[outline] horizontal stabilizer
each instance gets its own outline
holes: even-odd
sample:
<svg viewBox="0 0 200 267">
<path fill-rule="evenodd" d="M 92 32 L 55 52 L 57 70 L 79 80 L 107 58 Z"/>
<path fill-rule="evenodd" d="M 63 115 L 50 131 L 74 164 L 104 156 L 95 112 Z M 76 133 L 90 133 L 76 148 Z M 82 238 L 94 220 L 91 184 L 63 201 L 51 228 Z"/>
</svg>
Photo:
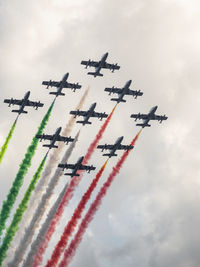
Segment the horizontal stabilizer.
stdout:
<svg viewBox="0 0 200 267">
<path fill-rule="evenodd" d="M 55 145 L 45 144 L 44 143 L 43 147 L 56 148 L 57 148 L 59 147 Z"/>
<path fill-rule="evenodd" d="M 136 124 L 136 126 L 142 126 L 143 128 L 146 127 L 151 127 L 151 125 L 149 124 L 144 124 L 140 123 L 142 124 Z"/>
<path fill-rule="evenodd" d="M 77 121 L 77 123 L 82 123 L 83 125 L 88 124 L 93 124 L 89 121 Z"/>
<path fill-rule="evenodd" d="M 126 102 L 126 100 L 117 98 L 111 98 L 112 101 L 117 101 L 118 103 L 121 102 Z"/>
<path fill-rule="evenodd" d="M 88 72 L 88 75 L 93 75 L 94 77 L 99 76 L 103 76 L 103 74 L 94 72 Z"/>
<path fill-rule="evenodd" d="M 57 96 L 60 95 L 65 96 L 65 94 L 60 92 L 51 92 L 48 94 L 57 95 Z"/>
<path fill-rule="evenodd" d="M 25 114 L 29 112 L 23 110 L 22 111 L 18 110 L 12 110 L 12 112 L 21 113 L 25 113 Z"/>
<path fill-rule="evenodd" d="M 113 156 L 117 156 L 117 154 L 113 154 L 107 153 L 109 154 L 103 154 L 103 156 L 107 156 L 112 157 Z"/>
</svg>

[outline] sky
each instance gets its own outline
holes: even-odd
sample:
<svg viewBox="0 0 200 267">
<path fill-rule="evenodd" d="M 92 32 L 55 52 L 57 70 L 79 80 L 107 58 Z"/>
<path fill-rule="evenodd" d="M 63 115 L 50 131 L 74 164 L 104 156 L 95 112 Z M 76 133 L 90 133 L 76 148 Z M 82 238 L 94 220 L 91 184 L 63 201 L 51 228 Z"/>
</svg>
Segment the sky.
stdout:
<svg viewBox="0 0 200 267">
<path fill-rule="evenodd" d="M 199 51 L 200 41 L 199 31 L 200 21 L 199 16 L 200 6 L 199 1 L 191 0 L 108 0 L 51 0 L 31 1 L 2 0 L 0 4 L 0 50 L 2 62 L 0 66 L 1 110 L 0 129 L 0 146 L 2 145 L 15 118 L 15 114 L 2 102 L 6 98 L 22 98 L 27 91 L 31 91 L 30 99 L 44 103 L 44 107 L 36 111 L 30 108 L 28 113 L 20 116 L 16 129 L 0 168 L 1 175 L 0 184 L 1 188 L 0 203 L 5 199 L 26 150 L 41 120 L 52 100 L 52 96 L 41 84 L 43 80 L 60 80 L 65 73 L 69 72 L 69 82 L 79 82 L 83 88 L 75 93 L 66 89 L 66 95 L 57 99 L 51 118 L 44 132 L 51 135 L 59 126 L 64 127 L 70 117 L 69 112 L 74 109 L 87 87 L 90 86 L 90 92 L 84 106 L 85 111 L 92 103 L 97 102 L 97 111 L 109 113 L 115 105 L 103 88 L 112 86 L 121 87 L 130 79 L 134 80 L 130 89 L 141 90 L 144 94 L 136 100 L 127 96 L 127 102 L 119 105 L 100 143 L 113 143 L 120 136 L 124 136 L 124 143 L 129 143 L 139 130 L 135 123 L 129 116 L 133 113 L 147 113 L 152 106 L 158 105 L 157 114 L 168 115 L 168 120 L 162 123 L 152 122 L 152 126 L 144 129 L 134 148 L 111 187 L 94 219 L 90 225 L 70 266 L 125 267 L 137 266 L 146 267 L 198 267 L 200 262 L 199 249 L 200 234 L 198 230 L 200 221 L 199 209 L 200 199 L 199 163 L 200 155 L 198 149 L 200 131 L 198 126 L 200 122 L 198 109 L 200 104 L 199 79 L 200 55 Z M 84 177 L 72 200 L 68 206 L 47 252 L 43 264 L 48 258 L 66 223 L 94 175 L 92 172 Z M 87 75 L 87 70 L 80 64 L 81 60 L 98 60 L 105 52 L 109 53 L 107 61 L 111 63 L 117 63 L 121 66 L 120 70 L 113 73 L 103 70 L 104 76 L 95 78 Z M 82 128 L 79 141 L 69 161 L 72 163 L 86 153 L 88 146 L 103 123 L 93 119 L 93 124 Z M 32 177 L 46 150 L 40 142 L 30 170 L 26 176 L 16 204 L 20 201 Z M 108 176 L 117 159 L 110 159 L 100 183 L 94 193 L 94 198 L 103 182 Z M 100 152 L 96 150 L 90 162 L 98 169 L 105 162 Z M 56 197 L 68 179 L 64 176 L 55 192 Z M 78 123 L 72 130 L 72 138 L 81 127 Z"/>
</svg>

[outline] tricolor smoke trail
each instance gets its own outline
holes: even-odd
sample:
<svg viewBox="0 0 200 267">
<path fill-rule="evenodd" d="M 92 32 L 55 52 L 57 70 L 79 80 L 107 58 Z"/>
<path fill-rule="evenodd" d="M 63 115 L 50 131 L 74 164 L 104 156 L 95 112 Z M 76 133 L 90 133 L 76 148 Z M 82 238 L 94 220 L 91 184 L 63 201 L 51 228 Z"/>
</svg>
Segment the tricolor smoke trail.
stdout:
<svg viewBox="0 0 200 267">
<path fill-rule="evenodd" d="M 1 148 L 0 153 L 0 163 L 1 163 L 7 149 L 9 142 L 10 141 L 16 126 L 17 120 L 18 119 L 16 119 L 13 124 L 8 134 L 8 136 L 7 136 L 5 141 Z"/>
<path fill-rule="evenodd" d="M 101 168 L 94 179 L 93 180 L 86 192 L 83 196 L 76 209 L 75 210 L 71 219 L 66 226 L 63 233 L 54 250 L 50 260 L 48 262 L 46 266 L 46 267 L 55 266 L 57 265 L 59 259 L 61 254 L 64 250 L 66 246 L 70 236 L 71 236 L 74 230 L 77 225 L 78 221 L 81 217 L 86 205 L 90 198 L 92 193 L 96 187 L 100 178 L 102 175 L 108 161 L 107 159 L 106 161 Z M 37 261 L 37 257 L 36 256 L 33 266 L 35 267 L 39 265 L 41 261 Z"/>
<path fill-rule="evenodd" d="M 20 243 L 19 247 L 16 252 L 15 255 L 14 259 L 9 264 L 9 266 L 16 266 L 20 263 L 24 256 L 26 249 L 31 242 L 36 229 L 39 225 L 40 221 L 42 218 L 42 216 L 47 208 L 48 208 L 50 199 L 53 193 L 53 191 L 56 186 L 57 185 L 60 178 L 63 174 L 63 170 L 59 168 L 57 168 L 54 175 L 50 181 L 49 185 L 47 187 L 46 191 L 42 197 L 42 199 L 37 208 L 31 221 L 30 225 L 26 228 L 26 232 L 23 238 Z M 45 230 L 49 225 L 61 201 L 60 197 L 59 196 L 60 202 L 57 201 L 58 204 L 54 204 L 57 206 L 53 206 L 47 216 L 46 220 L 40 229 L 40 230 L 35 241 L 31 244 L 31 248 L 29 253 L 26 259 L 23 264 L 23 266 L 32 266 L 33 256 L 34 258 L 35 252 L 36 251 L 37 251 L 39 245 L 42 237 L 44 236 Z M 76 145 L 80 132 L 79 130 L 74 140 L 70 145 L 63 157 L 62 159 L 62 163 L 66 163 L 71 155 L 72 152 Z"/>
<path fill-rule="evenodd" d="M 38 258 L 41 260 L 50 240 L 61 217 L 63 213 L 65 207 L 69 202 L 73 196 L 75 189 L 78 185 L 82 178 L 82 175 L 78 176 L 76 176 L 72 178 L 63 198 L 52 220 L 50 225 L 46 231 L 45 235 L 41 238 L 43 238 L 42 244 L 41 242 L 39 250 L 38 254 Z M 94 140 L 89 147 L 87 152 L 84 158 L 83 163 L 84 165 L 87 164 L 93 153 L 96 147 L 111 119 L 117 105 L 115 105 L 115 106 L 110 114 L 100 129 L 96 136 Z M 82 173 L 80 170 L 78 174 Z"/>
<path fill-rule="evenodd" d="M 101 188 L 94 201 L 91 205 L 80 225 L 78 231 L 75 236 L 73 240 L 71 241 L 69 246 L 64 253 L 63 259 L 62 260 L 59 265 L 59 267 L 67 267 L 70 262 L 75 254 L 76 250 L 78 246 L 82 240 L 84 234 L 89 224 L 92 220 L 93 219 L 96 212 L 99 208 L 101 204 L 103 197 L 105 196 L 115 177 L 119 172 L 124 162 L 128 156 L 131 150 L 127 151 L 125 151 L 122 156 L 113 169 L 108 178 Z M 130 145 L 134 146 L 135 143 L 139 136 L 141 132 L 141 129 L 136 136 L 132 141 Z"/>
<path fill-rule="evenodd" d="M 65 145 L 63 142 L 59 142 L 57 149 L 53 150 L 53 152 L 50 156 L 44 171 L 40 180 L 39 181 L 29 202 L 29 207 L 26 211 L 23 217 L 18 231 L 11 245 L 12 249 L 9 249 L 9 260 L 13 256 L 13 247 L 17 246 L 17 250 L 15 250 L 14 258 L 12 262 L 16 264 L 23 256 L 27 247 L 30 243 L 36 227 L 37 227 L 44 212 L 44 209 L 41 210 L 40 214 L 37 212 L 41 202 L 42 195 L 45 194 L 47 198 L 47 190 L 46 189 L 49 183 L 51 173 L 57 162 L 58 162 L 60 153 L 64 149 Z M 66 125 L 62 133 L 63 136 L 69 136 L 75 123 L 76 119 L 72 116 Z M 86 99 L 90 89 L 90 87 L 88 87 L 81 98 L 77 106 L 76 105 L 76 110 L 81 109 Z M 63 158 L 64 164 L 69 157 L 68 152 L 73 150 L 73 145 L 74 147 L 76 141 Z M 53 176 L 58 178 L 52 178 L 58 180 L 60 177 L 60 171 L 59 174 L 54 173 L 56 174 Z M 33 222 L 38 223 L 35 227 Z M 23 237 L 23 239 L 20 242 L 21 237 Z M 51 193 L 48 198 L 53 194 Z M 36 218 L 36 214 L 39 216 Z M 25 231 L 25 237 L 23 235 Z M 27 237 L 29 233 L 30 237 Z M 52 191 L 54 189 L 52 186 Z M 56 181 L 55 187 L 57 183 Z"/>
<path fill-rule="evenodd" d="M 24 158 L 20 166 L 14 181 L 5 201 L 3 203 L 0 213 L 0 237 L 5 226 L 6 220 L 7 220 L 10 214 L 12 208 L 14 204 L 20 189 L 23 183 L 24 177 L 25 176 L 27 172 L 29 167 L 31 166 L 31 162 L 36 150 L 39 140 L 34 136 L 30 145 L 27 150 Z M 54 105 L 54 101 L 49 108 L 42 121 L 40 125 L 36 134 L 42 134 L 45 127 L 49 119 L 52 110 Z"/>
<path fill-rule="evenodd" d="M 45 162 L 47 157 L 47 153 L 41 162 L 36 172 L 33 177 L 29 186 L 24 195 L 24 196 L 17 209 L 10 225 L 7 230 L 1 246 L 0 247 L 0 267 L 3 261 L 6 256 L 6 251 L 7 251 L 12 240 L 14 236 L 18 229 L 18 225 L 28 205 L 28 202 L 37 182 L 40 177 L 42 171 L 44 167 Z"/>
</svg>

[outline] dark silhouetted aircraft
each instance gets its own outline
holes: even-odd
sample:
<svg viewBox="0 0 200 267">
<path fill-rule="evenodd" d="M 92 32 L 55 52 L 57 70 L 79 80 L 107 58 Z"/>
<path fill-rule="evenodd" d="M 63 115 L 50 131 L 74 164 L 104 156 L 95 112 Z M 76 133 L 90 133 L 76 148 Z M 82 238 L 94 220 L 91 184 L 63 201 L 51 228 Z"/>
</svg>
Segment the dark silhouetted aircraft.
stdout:
<svg viewBox="0 0 200 267">
<path fill-rule="evenodd" d="M 43 81 L 42 84 L 48 86 L 46 87 L 48 90 L 49 86 L 52 87 L 57 87 L 57 92 L 52 92 L 48 93 L 51 94 L 56 95 L 56 97 L 60 95 L 64 96 L 66 94 L 62 93 L 62 89 L 65 88 L 69 88 L 73 90 L 75 93 L 76 89 L 80 89 L 81 87 L 82 86 L 77 83 L 71 83 L 67 82 L 68 76 L 69 78 L 69 73 L 66 73 L 63 77 L 61 81 L 51 81 L 53 80 L 47 81 Z"/>
<path fill-rule="evenodd" d="M 74 171 L 71 173 L 66 173 L 63 175 L 68 175 L 72 177 L 75 176 L 81 176 L 76 172 L 79 170 L 86 170 L 89 174 L 91 170 L 95 170 L 97 168 L 92 165 L 90 166 L 83 165 L 82 162 L 84 158 L 83 156 L 81 157 L 80 157 L 78 161 L 76 162 L 78 163 L 72 164 L 59 164 L 58 167 L 63 168 L 64 171 L 65 167 L 67 169 L 71 169 Z"/>
<path fill-rule="evenodd" d="M 133 114 L 132 113 L 131 118 L 135 118 L 135 121 L 137 121 L 137 119 L 142 119 L 143 121 L 143 123 L 136 124 L 136 126 L 142 126 L 142 128 L 146 127 L 150 127 L 151 125 L 147 123 L 151 120 L 157 120 L 161 123 L 163 120 L 167 120 L 168 117 L 165 115 L 156 115 L 155 113 L 158 107 L 159 106 L 154 106 L 149 112 L 148 114 L 143 114 L 139 113 L 137 114 Z"/>
<path fill-rule="evenodd" d="M 9 99 L 5 99 L 4 102 L 4 103 L 8 103 L 9 105 L 8 104 L 9 108 L 11 105 L 18 105 L 20 106 L 19 110 L 12 110 L 12 112 L 15 112 L 19 114 L 24 113 L 29 113 L 23 109 L 27 106 L 31 106 L 35 108 L 37 111 L 38 107 L 43 107 L 44 104 L 42 103 L 39 102 L 41 101 L 36 102 L 32 101 L 29 100 L 30 92 L 29 90 L 24 96 L 24 98 L 20 100 L 14 99 L 13 98 Z"/>
<path fill-rule="evenodd" d="M 93 103 L 90 107 L 88 111 L 82 111 L 78 110 L 74 111 L 70 111 L 70 114 L 74 115 L 74 117 L 79 116 L 83 116 L 85 119 L 82 121 L 77 121 L 77 123 L 82 123 L 83 125 L 87 124 L 91 124 L 91 122 L 89 120 L 90 117 L 96 117 L 100 119 L 101 121 L 103 118 L 107 118 L 108 116 L 105 112 L 103 113 L 99 113 L 94 111 L 95 107 L 96 107 L 96 103 Z"/>
<path fill-rule="evenodd" d="M 127 101 L 122 98 L 126 95 L 131 95 L 135 98 L 137 98 L 137 96 L 141 96 L 144 94 L 139 90 L 132 90 L 129 88 L 131 84 L 132 80 L 128 80 L 130 81 L 127 81 L 123 88 L 118 88 L 113 86 L 112 88 L 105 88 L 104 90 L 110 93 L 108 94 L 111 95 L 111 93 L 115 93 L 118 94 L 118 98 L 111 98 L 112 101 L 117 101 L 117 103 L 121 102 L 125 102 Z"/>
<path fill-rule="evenodd" d="M 51 141 L 50 144 L 45 144 L 42 146 L 46 147 L 49 147 L 49 149 L 53 148 L 57 148 L 59 147 L 55 145 L 56 140 L 57 141 L 61 141 L 66 143 L 67 145 L 69 142 L 73 142 L 74 140 L 73 138 L 69 137 L 60 136 L 61 128 L 60 126 L 56 131 L 55 134 L 51 135 L 41 134 L 43 135 L 36 135 L 36 138 L 40 138 L 40 141 L 45 140 L 49 140 Z"/>
<path fill-rule="evenodd" d="M 103 156 L 109 156 L 109 158 L 113 156 L 117 156 L 118 155 L 114 153 L 118 150 L 127 150 L 127 151 L 134 148 L 133 147 L 132 145 L 122 145 L 121 143 L 123 139 L 123 136 L 122 136 L 117 139 L 117 141 L 113 144 L 115 145 L 107 145 L 109 144 L 102 145 L 98 145 L 97 148 L 102 149 L 102 153 L 103 152 L 105 148 L 105 150 L 109 149 L 110 151 L 111 152 L 107 154 L 103 154 Z"/>
<path fill-rule="evenodd" d="M 117 63 L 115 64 L 110 64 L 106 62 L 107 56 L 108 58 L 108 53 L 105 53 L 102 57 L 100 61 L 90 61 L 92 60 L 85 61 L 81 61 L 81 64 L 86 66 L 85 67 L 85 68 L 89 67 L 93 67 L 95 68 L 95 72 L 88 72 L 89 75 L 93 75 L 94 77 L 98 76 L 102 76 L 104 75 L 100 73 L 100 72 L 102 68 L 106 69 L 110 69 L 113 73 L 115 69 L 116 70 L 120 69 L 120 67 Z"/>
</svg>

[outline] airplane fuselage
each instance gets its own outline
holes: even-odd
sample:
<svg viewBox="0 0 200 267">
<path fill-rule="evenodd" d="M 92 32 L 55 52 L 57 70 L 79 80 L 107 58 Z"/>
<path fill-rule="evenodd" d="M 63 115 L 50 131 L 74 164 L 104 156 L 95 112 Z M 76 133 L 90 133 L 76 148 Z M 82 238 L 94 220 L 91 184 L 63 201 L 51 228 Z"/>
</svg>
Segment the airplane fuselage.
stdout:
<svg viewBox="0 0 200 267">
<path fill-rule="evenodd" d="M 89 109 L 88 112 L 87 116 L 85 116 L 85 118 L 84 122 L 88 122 L 89 119 L 93 113 L 95 109 L 96 105 L 96 103 L 93 103 Z"/>
<path fill-rule="evenodd" d="M 80 157 L 76 164 L 74 169 L 71 175 L 72 177 L 76 175 L 77 172 L 80 168 L 82 164 L 82 162 L 84 158 L 85 157 Z"/>
<path fill-rule="evenodd" d="M 57 129 L 54 135 L 53 134 L 53 138 L 50 144 L 50 148 L 52 148 L 53 147 L 55 143 L 58 138 L 58 136 L 59 136 L 61 131 L 61 127 L 57 128 Z"/>
<path fill-rule="evenodd" d="M 100 61 L 99 60 L 99 65 L 96 69 L 96 73 L 99 73 L 101 69 L 104 65 L 108 56 L 108 53 L 105 53 L 102 57 Z"/>
<path fill-rule="evenodd" d="M 132 82 L 132 80 L 128 80 L 130 81 L 127 81 L 125 85 L 122 89 L 122 91 L 119 95 L 118 100 L 119 98 L 118 102 L 121 102 L 123 98 L 126 94 L 129 89 L 130 86 Z"/>
<path fill-rule="evenodd" d="M 108 157 L 110 157 L 114 156 L 116 151 L 119 147 L 123 139 L 123 136 L 122 136 L 118 138 L 114 145 L 114 146 L 110 152 L 110 156 Z"/>
<path fill-rule="evenodd" d="M 61 81 L 61 83 L 57 90 L 57 93 L 60 94 L 61 94 L 62 90 L 63 89 L 66 82 L 68 78 L 69 74 L 70 73 L 66 73 L 63 77 Z"/>
<path fill-rule="evenodd" d="M 30 95 L 30 91 L 28 91 L 24 96 L 23 101 L 22 99 L 22 103 L 19 109 L 19 114 L 24 110 L 24 106 L 25 107 Z"/>
<path fill-rule="evenodd" d="M 144 120 L 143 121 L 143 128 L 146 126 L 148 126 L 148 122 L 153 118 L 154 118 L 156 110 L 157 110 L 158 106 L 153 106 L 155 107 L 152 107 L 148 114 L 147 113 L 148 118 Z"/>
</svg>

